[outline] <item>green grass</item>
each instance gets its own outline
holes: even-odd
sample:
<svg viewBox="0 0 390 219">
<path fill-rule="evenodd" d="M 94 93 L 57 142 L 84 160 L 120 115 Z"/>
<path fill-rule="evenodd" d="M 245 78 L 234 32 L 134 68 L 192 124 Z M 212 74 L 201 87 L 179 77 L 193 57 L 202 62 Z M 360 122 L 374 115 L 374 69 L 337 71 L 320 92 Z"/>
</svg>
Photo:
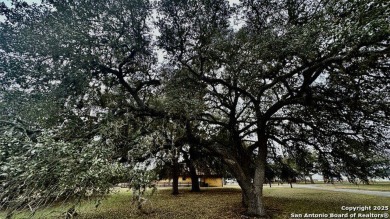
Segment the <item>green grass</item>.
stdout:
<svg viewBox="0 0 390 219">
<path fill-rule="evenodd" d="M 241 191 L 237 188 L 208 188 L 199 193 L 192 193 L 187 189 L 181 189 L 180 195 L 173 197 L 170 193 L 170 189 L 159 189 L 145 204 L 142 212 L 138 211 L 132 202 L 130 192 L 123 189 L 120 192 L 112 194 L 102 201 L 100 206 L 97 209 L 94 202 L 85 202 L 76 208 L 80 215 L 76 218 L 89 219 L 117 219 L 130 218 L 128 219 L 149 218 L 154 219 L 160 218 L 164 219 L 195 218 L 241 218 L 244 209 L 241 206 Z M 373 196 L 369 196 L 347 193 L 341 193 L 318 190 L 314 190 L 299 188 L 277 187 L 271 188 L 265 187 L 264 191 L 266 208 L 272 218 L 280 219 L 283 218 L 290 218 L 291 213 L 303 214 L 306 213 L 347 213 L 341 210 L 341 206 L 387 205 L 390 203 L 390 198 Z M 65 212 L 71 204 L 67 204 L 42 210 L 37 213 L 34 218 L 61 218 L 61 212 Z M 20 213 L 16 218 L 26 218 L 27 214 Z M 4 218 L 5 215 L 0 213 L 0 218 Z"/>
<path fill-rule="evenodd" d="M 335 192 L 298 188 L 294 189 L 286 188 L 269 188 L 265 190 L 266 207 L 269 209 L 273 216 L 272 218 L 290 218 L 291 213 L 303 214 L 306 213 L 347 213 L 341 210 L 341 206 L 370 206 L 385 205 L 390 203 L 390 198 L 384 197 L 362 195 L 358 194 Z"/>
<path fill-rule="evenodd" d="M 240 189 L 204 189 L 199 193 L 191 193 L 188 188 L 180 189 L 180 194 L 172 197 L 170 189 L 160 189 L 156 191 L 154 195 L 150 196 L 143 206 L 142 212 L 137 209 L 131 198 L 131 193 L 126 189 L 122 189 L 118 192 L 111 195 L 101 202 L 101 204 L 97 209 L 94 202 L 85 202 L 76 208 L 79 213 L 77 218 L 88 219 L 102 219 L 145 218 L 165 218 L 169 219 L 184 218 L 236 218 L 240 216 L 242 211 L 240 204 Z M 72 204 L 65 204 L 54 208 L 47 208 L 36 213 L 35 218 L 63 218 L 61 212 L 65 212 Z M 19 213 L 15 218 L 19 219 L 28 217 L 29 213 Z M 0 214 L 0 218 L 5 217 L 5 214 Z"/>
<path fill-rule="evenodd" d="M 390 191 L 390 182 L 381 182 L 377 183 L 372 183 L 367 185 L 363 184 L 358 184 L 344 183 L 326 184 L 321 184 L 324 186 L 328 186 L 331 188 L 353 189 L 363 190 L 382 191 Z"/>
</svg>

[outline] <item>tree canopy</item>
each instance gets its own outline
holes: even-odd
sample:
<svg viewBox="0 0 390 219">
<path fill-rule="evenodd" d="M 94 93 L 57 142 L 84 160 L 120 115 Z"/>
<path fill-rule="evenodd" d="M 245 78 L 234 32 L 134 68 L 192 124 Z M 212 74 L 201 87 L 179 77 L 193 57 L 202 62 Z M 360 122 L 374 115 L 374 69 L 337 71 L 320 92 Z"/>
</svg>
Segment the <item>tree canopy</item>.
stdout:
<svg viewBox="0 0 390 219">
<path fill-rule="evenodd" d="M 38 130 L 55 130 L 54 142 L 87 147 L 94 139 L 112 145 L 112 149 L 118 153 L 109 157 L 127 156 L 131 158 L 135 149 L 158 152 L 160 143 L 147 140 L 152 134 L 161 133 L 161 124 L 175 124 L 174 135 L 183 143 L 193 145 L 222 160 L 242 188 L 243 202 L 249 215 L 265 216 L 262 195 L 267 162 L 284 154 L 296 159 L 296 165 L 302 167 L 316 164 L 323 174 L 333 175 L 344 174 L 351 180 L 361 179 L 367 181 L 368 177 L 385 176 L 389 158 L 390 119 L 389 22 L 390 9 L 388 0 L 311 0 L 269 0 L 265 1 L 243 0 L 235 6 L 224 0 L 162 0 L 150 2 L 145 0 L 95 1 L 74 0 L 70 1 L 45 0 L 39 5 L 29 5 L 20 1 L 13 1 L 13 7 L 1 4 L 1 12 L 5 19 L 0 25 L 0 71 L 2 120 L 8 125 L 17 118 L 26 120 Z M 3 155 L 7 165 L 8 155 Z"/>
</svg>

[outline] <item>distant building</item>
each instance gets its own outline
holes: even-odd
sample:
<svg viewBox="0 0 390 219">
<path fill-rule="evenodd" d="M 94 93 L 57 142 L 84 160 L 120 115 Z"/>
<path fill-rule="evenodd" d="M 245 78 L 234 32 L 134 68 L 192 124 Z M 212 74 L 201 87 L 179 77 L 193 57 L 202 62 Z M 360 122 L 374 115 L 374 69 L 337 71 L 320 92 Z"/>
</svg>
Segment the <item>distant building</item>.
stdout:
<svg viewBox="0 0 390 219">
<path fill-rule="evenodd" d="M 222 176 L 214 175 L 198 175 L 201 188 L 202 187 L 223 187 L 223 178 Z M 184 187 L 190 187 L 191 185 L 191 177 L 187 176 L 180 176 L 179 179 L 179 186 Z M 156 182 L 157 187 L 158 186 L 165 187 L 172 186 L 172 179 L 163 179 Z"/>
</svg>

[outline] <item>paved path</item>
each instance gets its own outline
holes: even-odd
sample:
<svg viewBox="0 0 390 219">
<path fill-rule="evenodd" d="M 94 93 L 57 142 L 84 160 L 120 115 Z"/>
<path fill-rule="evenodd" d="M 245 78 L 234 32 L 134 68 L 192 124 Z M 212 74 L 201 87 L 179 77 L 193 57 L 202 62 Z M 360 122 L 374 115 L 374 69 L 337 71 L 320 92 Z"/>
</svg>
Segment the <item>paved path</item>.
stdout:
<svg viewBox="0 0 390 219">
<path fill-rule="evenodd" d="M 345 192 L 359 194 L 371 195 L 378 196 L 386 197 L 390 197 L 390 192 L 384 191 L 378 191 L 366 190 L 350 189 L 346 189 L 330 188 L 326 186 L 320 185 L 313 185 L 309 184 L 305 185 L 299 184 L 293 184 L 293 187 L 296 188 L 305 188 L 312 189 L 325 190 L 341 192 Z"/>
</svg>

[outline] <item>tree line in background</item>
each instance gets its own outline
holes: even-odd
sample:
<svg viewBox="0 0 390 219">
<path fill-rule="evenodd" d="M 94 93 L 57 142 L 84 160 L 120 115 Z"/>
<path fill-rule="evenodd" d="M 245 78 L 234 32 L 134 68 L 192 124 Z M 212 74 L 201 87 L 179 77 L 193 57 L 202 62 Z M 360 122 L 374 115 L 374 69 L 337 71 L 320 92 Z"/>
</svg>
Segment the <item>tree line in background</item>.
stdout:
<svg viewBox="0 0 390 219">
<path fill-rule="evenodd" d="M 277 175 L 287 179 L 298 174 L 308 176 L 316 171 L 328 178 L 346 176 L 351 183 L 360 180 L 367 182 L 372 177 L 388 177 L 389 159 L 390 65 L 389 61 L 390 11 L 389 2 L 385 0 L 242 0 L 235 6 L 224 0 L 99 0 L 95 1 L 73 0 L 43 0 L 41 4 L 30 4 L 17 0 L 12 0 L 12 7 L 1 2 L 0 9 L 4 20 L 0 22 L 0 184 L 0 206 L 10 212 L 29 207 L 33 214 L 38 207 L 57 201 L 106 194 L 114 183 L 126 181 L 141 195 L 143 188 L 168 166 L 175 179 L 180 172 L 179 163 L 183 162 L 195 178 L 196 168 L 224 172 L 236 178 L 242 190 L 242 200 L 248 215 L 265 216 L 263 197 L 263 183 Z"/>
</svg>

